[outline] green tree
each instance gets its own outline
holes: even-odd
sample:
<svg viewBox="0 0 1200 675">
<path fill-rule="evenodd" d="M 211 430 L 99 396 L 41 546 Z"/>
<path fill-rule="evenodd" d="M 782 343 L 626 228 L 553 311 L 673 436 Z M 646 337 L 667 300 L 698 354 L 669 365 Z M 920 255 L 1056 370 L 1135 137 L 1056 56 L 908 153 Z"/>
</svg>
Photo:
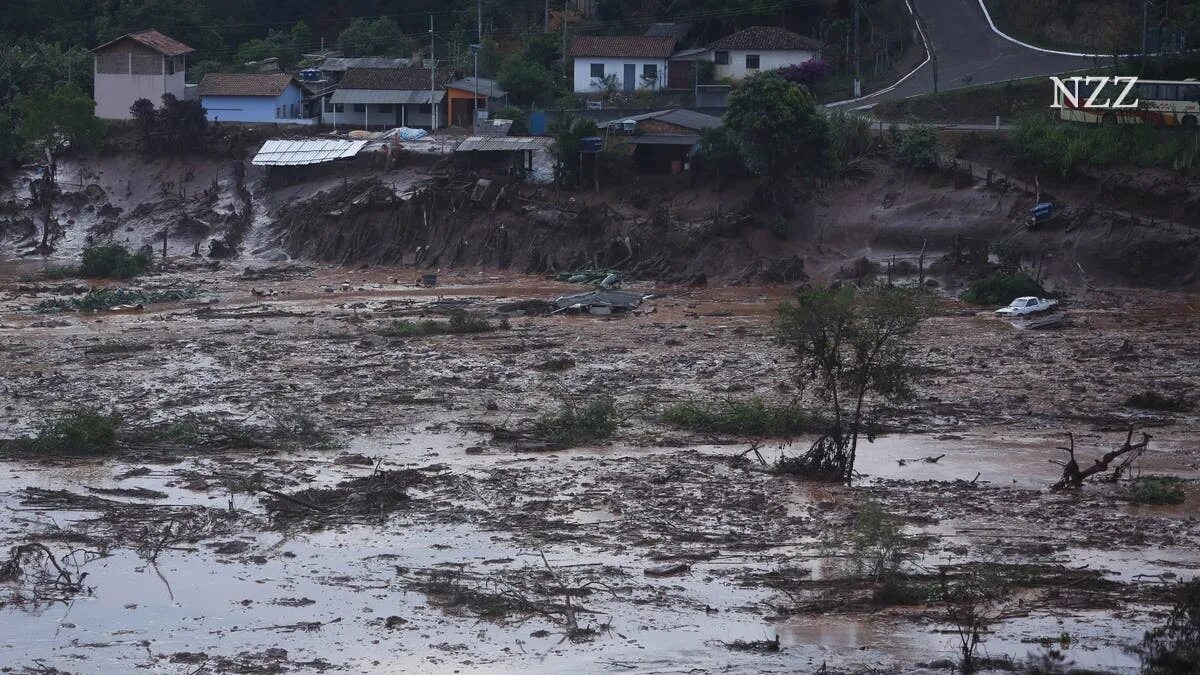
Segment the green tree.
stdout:
<svg viewBox="0 0 1200 675">
<path fill-rule="evenodd" d="M 724 122 L 748 169 L 760 177 L 761 193 L 773 208 L 779 205 L 779 197 L 799 188 L 805 195 L 811 195 L 818 183 L 831 175 L 834 169 L 833 144 L 827 120 L 817 109 L 815 100 L 805 87 L 786 81 L 777 72 L 769 71 L 750 77 L 735 88 L 731 95 Z"/>
<path fill-rule="evenodd" d="M 552 129 L 554 140 L 551 151 L 555 160 L 554 171 L 557 184 L 561 187 L 572 187 L 578 185 L 580 179 L 579 170 L 579 155 L 582 145 L 581 139 L 596 135 L 600 132 L 594 122 L 576 118 L 564 113 L 555 124 Z"/>
<path fill-rule="evenodd" d="M 781 460 L 780 469 L 819 480 L 846 481 L 852 479 L 859 435 L 866 429 L 866 398 L 871 394 L 890 399 L 902 399 L 911 392 L 910 340 L 922 321 L 932 313 L 931 300 L 921 289 L 903 288 L 881 284 L 860 289 L 847 285 L 834 289 L 807 289 L 799 293 L 795 301 L 780 304 L 776 326 L 777 338 L 796 358 L 800 383 L 814 383 L 817 397 L 828 407 L 829 428 L 804 456 Z"/>
<path fill-rule="evenodd" d="M 102 137 L 104 125 L 94 114 L 94 101 L 75 85 L 67 83 L 53 90 L 41 89 L 17 97 L 14 104 L 17 119 L 16 136 L 25 154 L 31 158 L 44 159 L 43 175 L 34 191 L 43 216 L 43 233 L 40 250 L 48 253 L 50 235 L 55 226 L 53 220 L 53 200 L 57 191 L 56 180 L 58 156 L 68 148 L 79 149 L 94 144 Z"/>
<path fill-rule="evenodd" d="M 506 58 L 500 69 L 497 80 L 499 86 L 507 91 L 514 100 L 520 103 L 528 103 L 541 104 L 553 99 L 555 94 L 553 78 L 545 68 L 521 55 L 517 54 Z"/>
<path fill-rule="evenodd" d="M 373 21 L 363 18 L 354 19 L 349 26 L 338 35 L 339 48 L 347 57 L 388 56 L 405 56 L 411 49 L 411 42 L 405 37 L 398 24 L 390 17 L 382 17 Z"/>
</svg>

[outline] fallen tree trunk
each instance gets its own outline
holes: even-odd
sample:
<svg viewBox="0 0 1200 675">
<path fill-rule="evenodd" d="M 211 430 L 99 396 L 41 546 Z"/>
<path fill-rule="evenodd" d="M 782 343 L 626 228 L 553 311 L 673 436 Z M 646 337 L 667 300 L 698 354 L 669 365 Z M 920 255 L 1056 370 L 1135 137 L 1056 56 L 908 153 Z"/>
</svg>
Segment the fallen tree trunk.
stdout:
<svg viewBox="0 0 1200 675">
<path fill-rule="evenodd" d="M 1105 454 L 1086 469 L 1081 469 L 1075 457 L 1073 434 L 1068 433 L 1069 447 L 1060 447 L 1056 448 L 1068 453 L 1069 459 L 1065 462 L 1053 462 L 1063 467 L 1062 477 L 1050 489 L 1057 490 L 1068 488 L 1079 488 L 1085 480 L 1108 471 L 1114 461 L 1121 459 L 1111 476 L 1113 480 L 1117 479 L 1145 450 L 1151 437 L 1143 432 L 1141 442 L 1134 444 L 1132 440 L 1134 430 L 1130 428 L 1125 443 L 1120 447 Z"/>
</svg>

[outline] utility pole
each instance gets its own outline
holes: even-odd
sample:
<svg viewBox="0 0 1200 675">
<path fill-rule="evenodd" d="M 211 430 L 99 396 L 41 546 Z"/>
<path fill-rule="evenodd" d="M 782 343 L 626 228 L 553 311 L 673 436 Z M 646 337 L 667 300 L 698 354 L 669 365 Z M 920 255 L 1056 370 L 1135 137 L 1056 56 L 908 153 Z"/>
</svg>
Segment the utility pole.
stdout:
<svg viewBox="0 0 1200 675">
<path fill-rule="evenodd" d="M 567 5 L 568 0 L 564 0 L 563 5 L 563 11 L 559 21 L 562 23 L 562 42 L 561 53 L 563 68 L 563 74 L 564 80 L 567 76 L 567 64 L 568 60 L 567 55 L 567 21 L 566 19 Z"/>
<path fill-rule="evenodd" d="M 549 32 L 549 0 L 545 0 L 544 19 L 544 32 Z"/>
<path fill-rule="evenodd" d="M 478 66 L 479 51 L 482 46 L 482 0 L 477 0 L 477 39 L 476 43 L 473 47 L 474 67 L 474 94 L 472 110 L 472 119 L 471 126 L 472 130 L 477 130 L 478 122 L 479 75 Z"/>
<path fill-rule="evenodd" d="M 430 15 L 430 27 L 429 31 L 430 39 L 430 58 L 431 84 L 430 108 L 431 120 L 431 131 L 437 130 L 437 115 L 435 103 L 436 87 L 436 61 L 434 57 L 434 20 L 432 12 Z"/>
<path fill-rule="evenodd" d="M 857 98 L 862 95 L 861 90 L 860 62 L 859 57 L 859 16 L 860 4 L 859 0 L 854 0 L 853 5 L 853 42 L 854 74 L 853 97 Z"/>
</svg>

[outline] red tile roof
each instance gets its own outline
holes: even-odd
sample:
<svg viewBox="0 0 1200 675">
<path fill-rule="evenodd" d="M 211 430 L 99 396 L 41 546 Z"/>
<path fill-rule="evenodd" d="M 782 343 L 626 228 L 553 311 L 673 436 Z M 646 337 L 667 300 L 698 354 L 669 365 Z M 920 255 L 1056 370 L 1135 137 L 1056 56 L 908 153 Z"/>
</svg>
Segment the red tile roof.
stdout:
<svg viewBox="0 0 1200 675">
<path fill-rule="evenodd" d="M 792 32 L 782 28 L 766 26 L 754 26 L 721 38 L 707 45 L 707 49 L 714 50 L 799 50 L 816 51 L 822 48 L 823 44 L 818 40 Z"/>
<path fill-rule="evenodd" d="M 652 36 L 576 36 L 571 44 L 570 55 L 574 57 L 623 57 L 666 58 L 673 53 L 676 41 L 674 37 Z"/>
<path fill-rule="evenodd" d="M 234 74 L 208 73 L 198 86 L 198 96 L 253 96 L 276 97 L 283 93 L 289 84 L 293 83 L 293 76 L 289 74 Z"/>
<path fill-rule="evenodd" d="M 126 39 L 130 39 L 165 56 L 174 57 L 194 52 L 194 49 L 155 30 L 146 30 L 127 34 L 103 44 L 90 51 L 95 52 L 100 51 Z"/>
</svg>

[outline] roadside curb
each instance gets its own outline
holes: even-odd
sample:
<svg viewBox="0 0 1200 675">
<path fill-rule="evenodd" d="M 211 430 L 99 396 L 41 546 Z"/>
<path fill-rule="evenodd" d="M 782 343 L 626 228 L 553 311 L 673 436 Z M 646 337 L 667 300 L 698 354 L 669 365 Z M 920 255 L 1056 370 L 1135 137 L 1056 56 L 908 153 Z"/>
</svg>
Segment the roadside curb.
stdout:
<svg viewBox="0 0 1200 675">
<path fill-rule="evenodd" d="M 855 98 L 832 102 L 822 105 L 826 108 L 841 106 L 871 98 L 891 91 L 901 84 L 931 61 L 931 52 L 928 40 L 923 29 L 918 21 L 910 0 L 905 0 L 905 4 L 914 22 L 927 56 L 921 63 L 895 82 L 889 86 L 866 95 Z"/>
<path fill-rule="evenodd" d="M 1012 37 L 997 28 L 987 8 L 984 0 L 977 0 L 979 5 L 990 28 L 995 34 L 1010 42 L 1032 50 L 1044 53 L 1074 57 L 1091 58 L 1112 58 L 1113 54 L 1080 53 L 1049 49 L 1040 47 L 1024 42 Z"/>
</svg>

